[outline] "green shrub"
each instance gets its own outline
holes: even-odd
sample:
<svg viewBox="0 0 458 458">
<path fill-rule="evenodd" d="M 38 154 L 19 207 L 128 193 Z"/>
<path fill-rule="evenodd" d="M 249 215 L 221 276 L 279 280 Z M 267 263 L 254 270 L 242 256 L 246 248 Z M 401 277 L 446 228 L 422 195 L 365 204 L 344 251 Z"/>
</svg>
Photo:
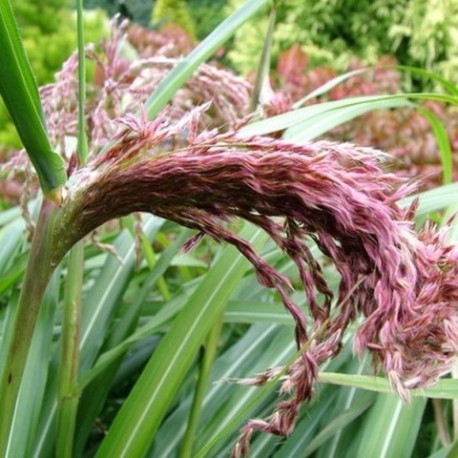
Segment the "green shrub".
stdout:
<svg viewBox="0 0 458 458">
<path fill-rule="evenodd" d="M 187 2 L 189 11 L 191 14 L 195 24 L 196 36 L 199 39 L 203 39 L 223 21 L 226 16 L 225 9 L 228 3 L 228 0 L 188 0 Z"/>
<path fill-rule="evenodd" d="M 152 14 L 152 21 L 153 25 L 160 25 L 171 23 L 178 25 L 189 33 L 191 37 L 195 37 L 195 28 L 194 23 L 186 4 L 185 0 L 157 0 L 155 3 Z"/>
<path fill-rule="evenodd" d="M 458 62 L 458 47 L 456 38 L 458 34 L 458 2 L 439 0 L 430 1 L 386 0 L 365 1 L 355 0 L 347 1 L 323 0 L 318 2 L 295 0 L 277 0 L 278 11 L 273 50 L 274 63 L 281 50 L 289 49 L 294 43 L 300 43 L 304 51 L 308 54 L 311 66 L 331 64 L 339 70 L 345 70 L 351 57 L 355 55 L 368 64 L 374 64 L 382 55 L 391 54 L 402 64 L 416 66 L 446 73 L 446 77 L 456 78 L 454 70 Z M 229 56 L 234 66 L 245 73 L 256 67 L 258 54 L 262 47 L 267 25 L 267 11 L 249 24 L 239 30 L 234 42 L 234 46 Z M 241 0 L 230 0 L 229 9 L 235 8 Z"/>
</svg>

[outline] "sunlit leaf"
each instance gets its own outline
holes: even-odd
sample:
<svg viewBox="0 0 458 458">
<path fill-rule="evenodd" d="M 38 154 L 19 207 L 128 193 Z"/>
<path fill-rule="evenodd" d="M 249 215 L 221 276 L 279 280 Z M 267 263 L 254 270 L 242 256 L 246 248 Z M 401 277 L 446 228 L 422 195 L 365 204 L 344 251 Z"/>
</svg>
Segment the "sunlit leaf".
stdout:
<svg viewBox="0 0 458 458">
<path fill-rule="evenodd" d="M 43 191 L 59 201 L 60 197 L 54 191 L 66 182 L 66 174 L 62 158 L 53 151 L 48 138 L 36 81 L 31 68 L 20 38 L 19 32 L 9 0 L 0 0 L 0 93 L 7 107 L 26 150 L 37 172 Z"/>
</svg>

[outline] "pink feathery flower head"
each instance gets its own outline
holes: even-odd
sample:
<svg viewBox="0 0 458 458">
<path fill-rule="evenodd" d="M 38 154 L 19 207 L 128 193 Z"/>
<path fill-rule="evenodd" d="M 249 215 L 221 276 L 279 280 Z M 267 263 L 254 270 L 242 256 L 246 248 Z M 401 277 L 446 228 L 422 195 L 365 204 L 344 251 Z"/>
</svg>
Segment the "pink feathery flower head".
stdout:
<svg viewBox="0 0 458 458">
<path fill-rule="evenodd" d="M 173 67 L 179 63 L 179 58 L 160 55 L 128 59 L 122 51 L 126 44 L 129 23 L 125 20 L 118 24 L 116 16 L 111 22 L 110 36 L 102 42 L 101 49 L 89 43 L 86 48 L 86 58 L 96 65 L 94 80 L 88 83 L 88 97 L 86 105 L 87 132 L 90 145 L 90 155 L 96 154 L 119 133 L 119 120 L 137 111 Z M 176 94 L 162 116 L 167 118 L 170 122 L 181 120 L 187 113 L 207 100 L 212 100 L 211 109 L 198 119 L 202 127 L 230 127 L 246 116 L 249 106 L 251 86 L 246 80 L 225 69 L 209 64 L 203 64 Z M 52 143 L 58 147 L 65 160 L 70 161 L 76 142 L 68 142 L 69 138 L 77 136 L 77 106 L 78 84 L 77 75 L 78 61 L 76 51 L 63 65 L 62 70 L 56 74 L 56 81 L 41 88 L 41 95 Z M 168 138 L 168 147 L 182 146 L 182 134 L 177 134 Z M 74 147 L 71 151 L 69 144 Z"/>
<path fill-rule="evenodd" d="M 291 396 L 281 402 L 269 419 L 249 421 L 234 451 L 234 457 L 246 454 L 251 435 L 256 429 L 285 436 L 292 431 L 301 404 L 312 396 L 319 366 L 339 352 L 346 329 L 356 318 L 364 317 L 355 337 L 355 352 L 360 355 L 367 349 L 372 353 L 375 366 L 385 371 L 395 389 L 403 398 L 408 398 L 409 389 L 427 386 L 449 371 L 458 350 L 458 249 L 444 243 L 444 234 L 427 225 L 416 235 L 412 220 L 416 205 L 405 211 L 396 202 L 413 190 L 413 186 L 382 168 L 390 157 L 378 150 L 324 141 L 299 145 L 265 137 L 240 138 L 237 133 L 197 132 L 206 107 L 196 108 L 177 123 L 160 117 L 152 121 L 139 117 L 127 116 L 120 120 L 122 128 L 114 145 L 76 173 L 74 186 L 68 190 L 66 216 L 73 226 L 72 243 L 108 220 L 133 212 L 150 212 L 198 231 L 197 236 L 186 245 L 188 249 L 204 235 L 235 246 L 253 265 L 260 283 L 277 290 L 285 307 L 295 320 L 295 339 L 302 354 L 294 363 L 283 369 L 281 392 Z M 297 267 L 308 303 L 308 312 L 303 310 L 290 298 L 291 282 L 257 254 L 251 244 L 230 229 L 226 223 L 233 218 L 242 218 L 262 228 Z M 325 277 L 319 260 L 314 257 L 306 242 L 313 241 L 341 275 L 336 298 Z M 186 146 L 165 154 L 159 145 L 168 137 L 178 130 L 187 132 Z M 250 383 L 261 384 L 278 376 L 278 370 L 270 370 Z"/>
</svg>

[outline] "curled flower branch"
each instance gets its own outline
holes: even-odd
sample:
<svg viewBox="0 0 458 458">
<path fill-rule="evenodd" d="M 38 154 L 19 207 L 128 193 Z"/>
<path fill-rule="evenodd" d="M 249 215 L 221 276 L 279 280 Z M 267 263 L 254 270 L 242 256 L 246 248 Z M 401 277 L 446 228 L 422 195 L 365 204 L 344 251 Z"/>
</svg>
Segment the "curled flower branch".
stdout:
<svg viewBox="0 0 458 458">
<path fill-rule="evenodd" d="M 344 331 L 361 314 L 365 319 L 355 335 L 355 350 L 360 356 L 365 349 L 371 350 L 376 367 L 383 369 L 400 395 L 407 399 L 409 389 L 427 386 L 449 371 L 458 348 L 458 249 L 444 244 L 444 234 L 427 225 L 417 236 L 414 231 L 412 219 L 415 207 L 402 211 L 396 202 L 413 188 L 381 168 L 388 156 L 378 151 L 346 144 L 323 142 L 299 145 L 264 137 L 241 139 L 234 133 L 218 134 L 214 132 L 198 134 L 196 121 L 203 111 L 198 108 L 176 124 L 159 118 L 151 122 L 143 118 L 126 117 L 116 144 L 77 173 L 61 217 L 60 227 L 70 228 L 66 242 L 71 244 L 108 220 L 138 211 L 150 212 L 198 231 L 198 235 L 186 245 L 188 249 L 204 234 L 218 241 L 234 245 L 255 267 L 259 283 L 277 290 L 284 305 L 295 319 L 297 348 L 308 347 L 288 369 L 280 391 L 291 394 L 291 398 L 279 404 L 275 413 L 267 420 L 254 420 L 247 424 L 234 457 L 246 453 L 250 436 L 255 429 L 286 436 L 293 428 L 300 405 L 312 396 L 319 365 L 339 352 Z M 236 216 L 261 227 L 297 266 L 308 303 L 307 314 L 289 298 L 290 281 L 260 257 L 249 243 L 230 230 L 225 223 Z M 332 261 L 341 278 L 336 301 L 317 260 L 307 247 L 307 240 L 314 240 L 324 255 Z M 164 139 L 186 127 L 188 134 L 188 146 L 166 155 L 154 152 Z"/>
</svg>

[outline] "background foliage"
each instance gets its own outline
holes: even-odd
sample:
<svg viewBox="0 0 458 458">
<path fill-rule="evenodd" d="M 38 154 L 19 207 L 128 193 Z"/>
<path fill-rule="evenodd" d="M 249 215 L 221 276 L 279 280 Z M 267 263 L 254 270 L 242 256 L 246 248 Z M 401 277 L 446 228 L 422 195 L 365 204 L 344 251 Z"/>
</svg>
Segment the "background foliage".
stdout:
<svg viewBox="0 0 458 458">
<path fill-rule="evenodd" d="M 103 9 L 111 17 L 119 13 L 121 16 L 129 19 L 143 26 L 147 27 L 150 23 L 152 10 L 154 5 L 154 1 L 132 0 L 86 0 L 83 6 L 87 9 Z"/>
<path fill-rule="evenodd" d="M 275 60 L 281 51 L 288 49 L 297 42 L 309 56 L 311 67 L 324 64 L 332 66 L 341 71 L 345 69 L 353 56 L 360 58 L 366 64 L 375 64 L 380 57 L 386 54 L 392 55 L 402 64 L 440 71 L 450 80 L 455 81 L 458 52 L 457 37 L 458 29 L 457 14 L 458 2 L 446 0 L 429 0 L 348 1 L 322 0 L 318 1 L 280 0 L 276 2 L 278 9 L 278 22 L 274 35 L 273 55 Z M 260 15 L 258 19 L 243 27 L 236 36 L 233 49 L 230 54 L 231 61 L 237 69 L 245 73 L 256 67 L 256 57 L 262 48 L 263 42 L 263 35 L 262 31 L 266 29 L 267 15 Z M 230 0 L 230 10 L 240 4 L 242 0 Z"/>
</svg>

